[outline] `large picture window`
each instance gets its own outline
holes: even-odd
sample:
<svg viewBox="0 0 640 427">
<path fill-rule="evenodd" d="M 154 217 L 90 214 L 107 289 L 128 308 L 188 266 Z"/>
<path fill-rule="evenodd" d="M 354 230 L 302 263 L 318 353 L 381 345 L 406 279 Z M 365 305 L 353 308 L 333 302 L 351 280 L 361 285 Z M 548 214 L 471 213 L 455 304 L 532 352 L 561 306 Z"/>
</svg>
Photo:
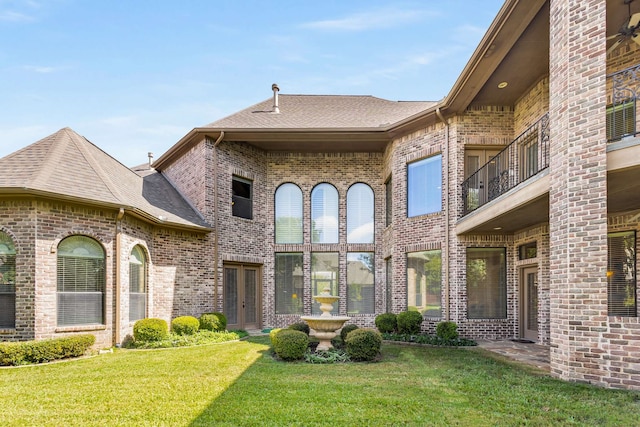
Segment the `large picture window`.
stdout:
<svg viewBox="0 0 640 427">
<path fill-rule="evenodd" d="M 303 203 L 302 192 L 297 185 L 290 183 L 286 183 L 278 187 L 275 196 L 275 239 L 277 244 L 298 244 L 303 243 Z"/>
<path fill-rule="evenodd" d="M 147 286 L 146 273 L 146 258 L 143 250 L 139 245 L 133 248 L 130 256 L 129 269 L 129 321 L 135 321 L 146 317 Z"/>
<path fill-rule="evenodd" d="M 58 247 L 57 264 L 57 326 L 104 324 L 103 312 L 104 308 L 105 276 L 105 254 L 101 245 L 93 239 L 83 236 L 71 236 L 61 241 Z"/>
<path fill-rule="evenodd" d="M 275 253 L 275 288 L 276 314 L 303 314 L 303 253 Z"/>
<path fill-rule="evenodd" d="M 636 269 L 636 235 L 635 231 L 627 231 L 625 232 L 610 233 L 608 236 L 608 266 L 607 270 L 608 288 L 608 314 L 612 316 L 637 317 L 637 292 Z"/>
<path fill-rule="evenodd" d="M 311 237 L 312 243 L 339 243 L 339 216 L 338 193 L 335 187 L 327 183 L 323 183 L 315 186 L 311 194 Z"/>
<path fill-rule="evenodd" d="M 506 248 L 467 248 L 467 261 L 466 266 L 468 319 L 499 319 L 506 318 Z"/>
<path fill-rule="evenodd" d="M 0 328 L 15 328 L 15 287 L 16 265 L 16 255 L 14 243 L 9 235 L 0 230 Z"/>
<path fill-rule="evenodd" d="M 311 282 L 312 296 L 321 294 L 328 287 L 331 295 L 339 295 L 339 254 L 336 252 L 325 253 L 315 252 L 311 254 Z M 314 300 L 312 303 L 312 314 L 322 314 L 318 303 Z"/>
<path fill-rule="evenodd" d="M 442 211 L 442 157 L 440 154 L 408 164 L 407 173 L 407 199 L 408 217 L 412 217 Z"/>
<path fill-rule="evenodd" d="M 358 183 L 351 186 L 347 193 L 347 243 L 374 243 L 374 194 L 372 188 L 363 183 Z"/>
<path fill-rule="evenodd" d="M 442 267 L 440 250 L 426 251 L 407 253 L 407 304 L 409 309 L 416 309 L 424 315 L 432 317 L 441 317 L 441 271 Z"/>
<path fill-rule="evenodd" d="M 372 314 L 375 312 L 374 261 L 374 254 L 366 252 L 352 253 L 347 253 L 347 310 L 348 314 Z"/>
</svg>

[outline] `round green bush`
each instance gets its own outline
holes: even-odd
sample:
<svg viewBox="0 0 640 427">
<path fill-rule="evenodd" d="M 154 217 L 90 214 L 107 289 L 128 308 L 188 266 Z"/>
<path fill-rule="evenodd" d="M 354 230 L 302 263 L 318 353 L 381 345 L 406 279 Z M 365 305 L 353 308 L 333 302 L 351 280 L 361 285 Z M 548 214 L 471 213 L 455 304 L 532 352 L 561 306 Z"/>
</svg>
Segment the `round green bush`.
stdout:
<svg viewBox="0 0 640 427">
<path fill-rule="evenodd" d="M 290 329 L 284 329 L 276 334 L 277 338 L 274 345 L 274 352 L 283 360 L 288 361 L 299 360 L 303 358 L 306 351 L 307 351 L 309 340 L 308 336 L 303 332 Z"/>
<path fill-rule="evenodd" d="M 222 313 L 218 312 L 213 312 L 211 313 L 205 313 L 200 316 L 199 321 L 200 325 L 200 329 L 210 330 L 215 332 L 220 331 L 226 330 L 227 324 L 227 320 L 226 316 Z"/>
<path fill-rule="evenodd" d="M 284 329 L 280 328 L 274 328 L 269 332 L 269 336 L 271 343 L 271 345 L 275 347 L 275 342 L 277 339 L 277 334 Z"/>
<path fill-rule="evenodd" d="M 288 330 L 289 329 L 295 330 L 303 332 L 308 336 L 310 333 L 310 329 L 309 325 L 305 322 L 298 322 L 288 326 Z"/>
<path fill-rule="evenodd" d="M 192 316 L 183 316 L 173 319 L 171 324 L 171 328 L 174 333 L 178 335 L 193 335 L 197 333 L 200 325 L 198 319 Z"/>
<path fill-rule="evenodd" d="M 347 335 L 352 331 L 357 330 L 358 326 L 354 324 L 346 324 L 348 325 L 344 325 L 340 333 L 340 336 L 343 342 L 346 342 Z"/>
<path fill-rule="evenodd" d="M 374 329 L 362 328 L 353 331 L 349 333 L 346 339 L 346 351 L 351 360 L 356 361 L 370 361 L 376 358 L 380 351 L 382 340 L 381 334 Z"/>
<path fill-rule="evenodd" d="M 135 322 L 133 329 L 134 337 L 136 341 L 143 341 L 147 342 L 160 341 L 168 337 L 168 326 L 165 320 L 157 318 L 144 318 L 146 319 L 141 319 Z"/>
<path fill-rule="evenodd" d="M 393 333 L 397 328 L 397 316 L 393 313 L 384 313 L 376 316 L 375 321 L 375 325 L 379 331 L 379 332 L 384 333 Z"/>
<path fill-rule="evenodd" d="M 423 320 L 422 313 L 415 311 L 405 311 L 397 314 L 397 329 L 400 334 L 416 334 L 420 333 Z"/>
<path fill-rule="evenodd" d="M 456 340 L 459 336 L 457 331 L 457 327 L 458 327 L 456 323 L 452 321 L 443 321 L 438 323 L 436 327 L 436 336 L 444 340 L 449 341 Z"/>
</svg>

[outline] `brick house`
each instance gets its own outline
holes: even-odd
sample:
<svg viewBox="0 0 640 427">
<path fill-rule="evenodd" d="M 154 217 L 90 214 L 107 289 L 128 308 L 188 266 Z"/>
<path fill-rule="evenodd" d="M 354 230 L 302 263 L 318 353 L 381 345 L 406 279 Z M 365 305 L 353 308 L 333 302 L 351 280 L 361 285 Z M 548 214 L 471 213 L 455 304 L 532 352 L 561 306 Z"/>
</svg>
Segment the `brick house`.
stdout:
<svg viewBox="0 0 640 427">
<path fill-rule="evenodd" d="M 226 312 L 231 328 L 281 327 L 317 310 L 310 297 L 327 286 L 342 297 L 336 310 L 361 326 L 372 326 L 376 314 L 413 309 L 423 312 L 427 332 L 444 318 L 457 322 L 462 335 L 478 338 L 530 340 L 549 347 L 552 373 L 559 378 L 618 388 L 640 389 L 640 325 L 637 300 L 637 231 L 640 227 L 640 140 L 636 135 L 636 94 L 640 61 L 640 47 L 626 31 L 640 21 L 640 3 L 619 1 L 507 0 L 446 98 L 438 102 L 394 102 L 367 96 L 280 95 L 277 85 L 265 101 L 188 133 L 150 166 L 129 170 L 68 128 L 0 160 L 0 285 L 0 337 L 9 340 L 43 338 L 81 331 L 95 333 L 103 346 L 123 341 L 137 317 L 166 318 L 215 310 Z M 94 276 L 77 279 L 90 268 Z"/>
</svg>

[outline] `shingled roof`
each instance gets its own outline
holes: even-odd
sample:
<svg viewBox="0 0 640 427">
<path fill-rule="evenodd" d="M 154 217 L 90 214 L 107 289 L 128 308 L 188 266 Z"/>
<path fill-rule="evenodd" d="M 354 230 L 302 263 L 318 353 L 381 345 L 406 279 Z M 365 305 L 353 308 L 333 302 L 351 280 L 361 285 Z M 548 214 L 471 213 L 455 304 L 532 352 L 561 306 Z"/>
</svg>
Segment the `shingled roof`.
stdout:
<svg viewBox="0 0 640 427">
<path fill-rule="evenodd" d="M 385 128 L 391 125 L 434 106 L 437 102 L 407 101 L 391 101 L 371 96 L 299 95 L 279 95 L 278 100 L 279 113 L 273 113 L 273 99 L 270 98 L 234 114 L 205 126 L 206 128 L 235 129 L 353 129 L 361 128 L 368 129 Z"/>
<path fill-rule="evenodd" d="M 69 128 L 65 128 L 5 157 L 0 159 L 0 193 L 18 193 L 33 194 L 73 200 L 129 210 L 153 222 L 176 226 L 209 230 L 210 226 L 204 220 L 166 179 L 163 175 L 152 170 L 144 176 L 138 175 L 90 142 Z"/>
</svg>

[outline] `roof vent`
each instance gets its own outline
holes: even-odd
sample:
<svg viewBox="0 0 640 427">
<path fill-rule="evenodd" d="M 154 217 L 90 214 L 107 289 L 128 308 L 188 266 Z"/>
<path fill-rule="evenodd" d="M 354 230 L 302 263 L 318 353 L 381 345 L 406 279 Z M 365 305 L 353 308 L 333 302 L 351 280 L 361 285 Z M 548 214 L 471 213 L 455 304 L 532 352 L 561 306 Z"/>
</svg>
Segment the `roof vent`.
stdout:
<svg viewBox="0 0 640 427">
<path fill-rule="evenodd" d="M 273 108 L 272 112 L 276 114 L 280 112 L 279 108 L 278 97 L 279 88 L 277 84 L 275 82 L 272 86 L 273 94 Z"/>
<path fill-rule="evenodd" d="M 148 165 L 150 170 L 152 168 L 153 158 L 153 154 L 152 152 L 148 152 Z"/>
</svg>

